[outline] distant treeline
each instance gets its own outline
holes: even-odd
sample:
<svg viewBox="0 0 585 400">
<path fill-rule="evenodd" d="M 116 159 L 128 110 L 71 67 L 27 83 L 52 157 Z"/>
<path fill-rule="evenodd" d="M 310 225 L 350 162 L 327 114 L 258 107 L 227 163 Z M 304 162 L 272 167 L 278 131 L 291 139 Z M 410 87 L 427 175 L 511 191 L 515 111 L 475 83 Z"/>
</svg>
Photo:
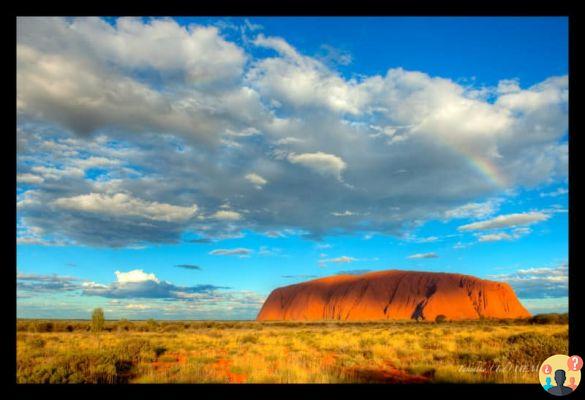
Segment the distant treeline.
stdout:
<svg viewBox="0 0 585 400">
<path fill-rule="evenodd" d="M 310 321 L 306 322 L 296 321 L 263 322 L 251 321 L 188 321 L 166 320 L 105 320 L 103 331 L 114 331 L 125 332 L 129 331 L 144 332 L 179 332 L 204 329 L 262 329 L 262 327 L 279 326 L 297 327 L 302 326 L 315 326 L 334 327 L 340 324 L 345 326 L 352 325 L 358 326 L 363 325 L 371 326 L 382 325 L 433 323 L 466 324 L 502 324 L 506 325 L 525 324 L 568 324 L 568 314 L 549 313 L 551 314 L 539 314 L 527 319 L 486 319 L 463 321 L 450 321 L 446 320 L 436 321 L 415 321 L 411 320 L 397 321 L 393 320 L 385 321 Z M 58 320 L 36 319 L 17 319 L 17 332 L 64 332 L 91 331 L 91 320 Z"/>
</svg>

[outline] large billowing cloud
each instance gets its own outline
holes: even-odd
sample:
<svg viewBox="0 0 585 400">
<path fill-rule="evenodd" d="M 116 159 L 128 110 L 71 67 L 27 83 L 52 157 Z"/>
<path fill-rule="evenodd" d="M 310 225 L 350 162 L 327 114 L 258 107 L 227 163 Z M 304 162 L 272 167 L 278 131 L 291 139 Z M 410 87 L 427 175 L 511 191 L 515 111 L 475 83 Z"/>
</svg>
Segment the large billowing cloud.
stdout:
<svg viewBox="0 0 585 400">
<path fill-rule="evenodd" d="M 239 236 L 244 228 L 266 233 L 289 229 L 316 239 L 327 234 L 361 231 L 400 235 L 430 219 L 489 218 L 499 205 L 497 197 L 508 189 L 544 184 L 567 177 L 567 123 L 568 77 L 552 77 L 524 89 L 519 82 L 508 80 L 491 89 L 463 86 L 451 80 L 390 65 L 386 74 L 347 79 L 321 60 L 303 54 L 282 38 L 259 35 L 246 44 L 228 41 L 216 27 L 193 25 L 182 27 L 172 20 L 122 18 L 111 24 L 96 18 L 19 18 L 17 24 L 18 214 L 26 240 L 37 243 L 73 243 L 104 246 L 132 246 L 147 243 L 174 243 L 195 236 L 202 240 Z M 487 229 L 484 221 L 468 226 L 464 230 Z M 512 222 L 493 220 L 492 224 L 508 224 Z"/>
<path fill-rule="evenodd" d="M 153 274 L 144 272 L 143 270 L 138 269 L 125 272 L 115 271 L 116 281 L 106 285 L 93 282 L 84 282 L 82 293 L 85 295 L 113 298 L 181 298 L 185 299 L 190 298 L 194 294 L 210 292 L 219 289 L 229 289 L 212 285 L 200 285 L 188 287 L 181 286 L 177 286 L 169 282 L 160 280 Z"/>
</svg>

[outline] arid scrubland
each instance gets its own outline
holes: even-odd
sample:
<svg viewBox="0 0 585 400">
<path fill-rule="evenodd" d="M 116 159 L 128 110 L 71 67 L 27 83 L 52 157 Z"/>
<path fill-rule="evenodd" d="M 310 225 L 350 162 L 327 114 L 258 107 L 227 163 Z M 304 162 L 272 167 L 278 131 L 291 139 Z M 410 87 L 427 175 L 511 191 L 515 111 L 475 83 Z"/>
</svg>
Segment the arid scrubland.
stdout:
<svg viewBox="0 0 585 400">
<path fill-rule="evenodd" d="M 88 321 L 58 321 L 18 320 L 17 325 L 17 382 L 22 383 L 365 383 L 420 383 L 431 382 L 532 383 L 539 364 L 551 354 L 566 354 L 568 349 L 568 327 L 564 318 L 537 320 L 446 322 L 384 322 L 350 323 L 344 322 L 290 323 L 175 321 L 106 321 L 102 332 L 92 332 Z"/>
</svg>

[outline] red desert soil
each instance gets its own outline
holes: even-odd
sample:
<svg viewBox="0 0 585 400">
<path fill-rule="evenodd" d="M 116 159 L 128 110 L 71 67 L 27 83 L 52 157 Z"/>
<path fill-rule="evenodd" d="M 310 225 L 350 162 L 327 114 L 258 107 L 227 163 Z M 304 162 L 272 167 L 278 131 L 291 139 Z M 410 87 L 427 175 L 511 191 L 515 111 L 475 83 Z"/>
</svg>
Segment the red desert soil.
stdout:
<svg viewBox="0 0 585 400">
<path fill-rule="evenodd" d="M 480 279 L 472 276 L 458 274 L 391 270 L 374 272 L 360 275 L 339 275 L 317 279 L 276 289 L 270 294 L 257 316 L 257 320 L 354 320 L 418 319 L 433 320 L 440 314 L 451 320 L 489 318 L 519 318 L 530 317 L 530 313 L 520 303 L 511 287 L 506 283 Z"/>
</svg>

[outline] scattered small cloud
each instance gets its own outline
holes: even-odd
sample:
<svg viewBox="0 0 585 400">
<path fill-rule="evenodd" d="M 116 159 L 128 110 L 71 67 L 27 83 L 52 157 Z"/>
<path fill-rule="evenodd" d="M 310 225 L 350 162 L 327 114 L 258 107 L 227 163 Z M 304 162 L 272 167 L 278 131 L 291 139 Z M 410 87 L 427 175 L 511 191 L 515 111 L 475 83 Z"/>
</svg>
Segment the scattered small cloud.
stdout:
<svg viewBox="0 0 585 400">
<path fill-rule="evenodd" d="M 488 275 L 490 279 L 508 282 L 512 286 L 518 297 L 523 298 L 537 298 L 564 297 L 568 296 L 568 263 L 562 263 L 555 266 L 540 267 L 520 269 L 514 272 L 507 274 Z"/>
<path fill-rule="evenodd" d="M 462 219 L 467 218 L 478 219 L 485 218 L 491 215 L 497 211 L 502 201 L 501 199 L 492 199 L 486 202 L 478 203 L 468 203 L 458 207 L 449 210 L 445 212 L 444 217 L 446 220 L 457 219 Z"/>
<path fill-rule="evenodd" d="M 336 258 L 326 259 L 320 260 L 319 263 L 351 263 L 359 260 L 355 258 L 347 256 L 341 256 Z"/>
<path fill-rule="evenodd" d="M 202 270 L 202 268 L 200 266 L 192 264 L 176 264 L 175 267 L 192 270 Z"/>
<path fill-rule="evenodd" d="M 209 253 L 210 255 L 227 256 L 249 256 L 252 252 L 252 250 L 245 248 L 236 248 L 232 249 L 217 249 L 213 250 Z"/>
<path fill-rule="evenodd" d="M 229 221 L 236 221 L 241 219 L 241 214 L 235 211 L 229 210 L 220 210 L 216 212 L 210 217 L 220 220 Z"/>
<path fill-rule="evenodd" d="M 185 241 L 189 243 L 202 244 L 206 244 L 213 243 L 213 240 L 209 238 L 198 238 L 194 239 L 187 240 Z"/>
<path fill-rule="evenodd" d="M 331 215 L 339 217 L 346 217 L 360 215 L 359 213 L 354 212 L 347 210 L 346 210 L 342 212 L 332 212 Z"/>
<path fill-rule="evenodd" d="M 272 230 L 274 231 L 268 231 L 264 233 L 264 235 L 270 238 L 276 238 L 285 237 L 286 235 L 281 231 L 276 231 Z"/>
<path fill-rule="evenodd" d="M 550 192 L 546 192 L 540 193 L 540 197 L 556 197 L 568 194 L 568 189 L 560 187 L 554 191 Z"/>
<path fill-rule="evenodd" d="M 267 246 L 261 246 L 258 251 L 257 254 L 261 256 L 271 256 L 280 255 L 282 251 L 280 248 L 271 248 Z"/>
<path fill-rule="evenodd" d="M 427 259 L 436 258 L 440 257 L 435 253 L 433 252 L 430 252 L 426 253 L 421 253 L 413 254 L 407 257 L 409 259 Z"/>
<path fill-rule="evenodd" d="M 371 272 L 373 271 L 369 269 L 356 269 L 354 270 L 348 270 L 340 271 L 335 274 L 339 275 L 359 275 Z"/>
<path fill-rule="evenodd" d="M 486 234 L 482 234 L 478 235 L 478 241 L 482 242 L 510 241 L 519 239 L 524 236 L 529 234 L 533 231 L 529 228 L 525 227 L 522 227 L 514 229 L 509 233 L 505 232 L 501 232 Z"/>
<path fill-rule="evenodd" d="M 460 231 L 489 230 L 507 228 L 525 225 L 529 225 L 549 219 L 550 215 L 540 212 L 533 211 L 535 212 L 516 213 L 512 214 L 501 215 L 491 219 L 464 225 L 457 228 Z"/>
<path fill-rule="evenodd" d="M 261 188 L 269 182 L 266 179 L 259 175 L 255 173 L 250 173 L 245 176 L 246 180 L 253 184 L 254 184 L 257 189 L 263 189 Z"/>
<path fill-rule="evenodd" d="M 280 277 L 287 279 L 306 279 L 315 278 L 319 277 L 317 275 L 303 274 L 298 274 L 296 275 L 283 275 Z"/>
<path fill-rule="evenodd" d="M 60 276 L 56 274 L 47 275 L 41 274 L 37 274 L 17 273 L 17 291 L 26 295 L 26 291 L 32 294 L 36 293 L 59 292 L 63 292 L 79 290 L 81 288 L 82 280 L 76 277 L 64 276 Z"/>
</svg>

